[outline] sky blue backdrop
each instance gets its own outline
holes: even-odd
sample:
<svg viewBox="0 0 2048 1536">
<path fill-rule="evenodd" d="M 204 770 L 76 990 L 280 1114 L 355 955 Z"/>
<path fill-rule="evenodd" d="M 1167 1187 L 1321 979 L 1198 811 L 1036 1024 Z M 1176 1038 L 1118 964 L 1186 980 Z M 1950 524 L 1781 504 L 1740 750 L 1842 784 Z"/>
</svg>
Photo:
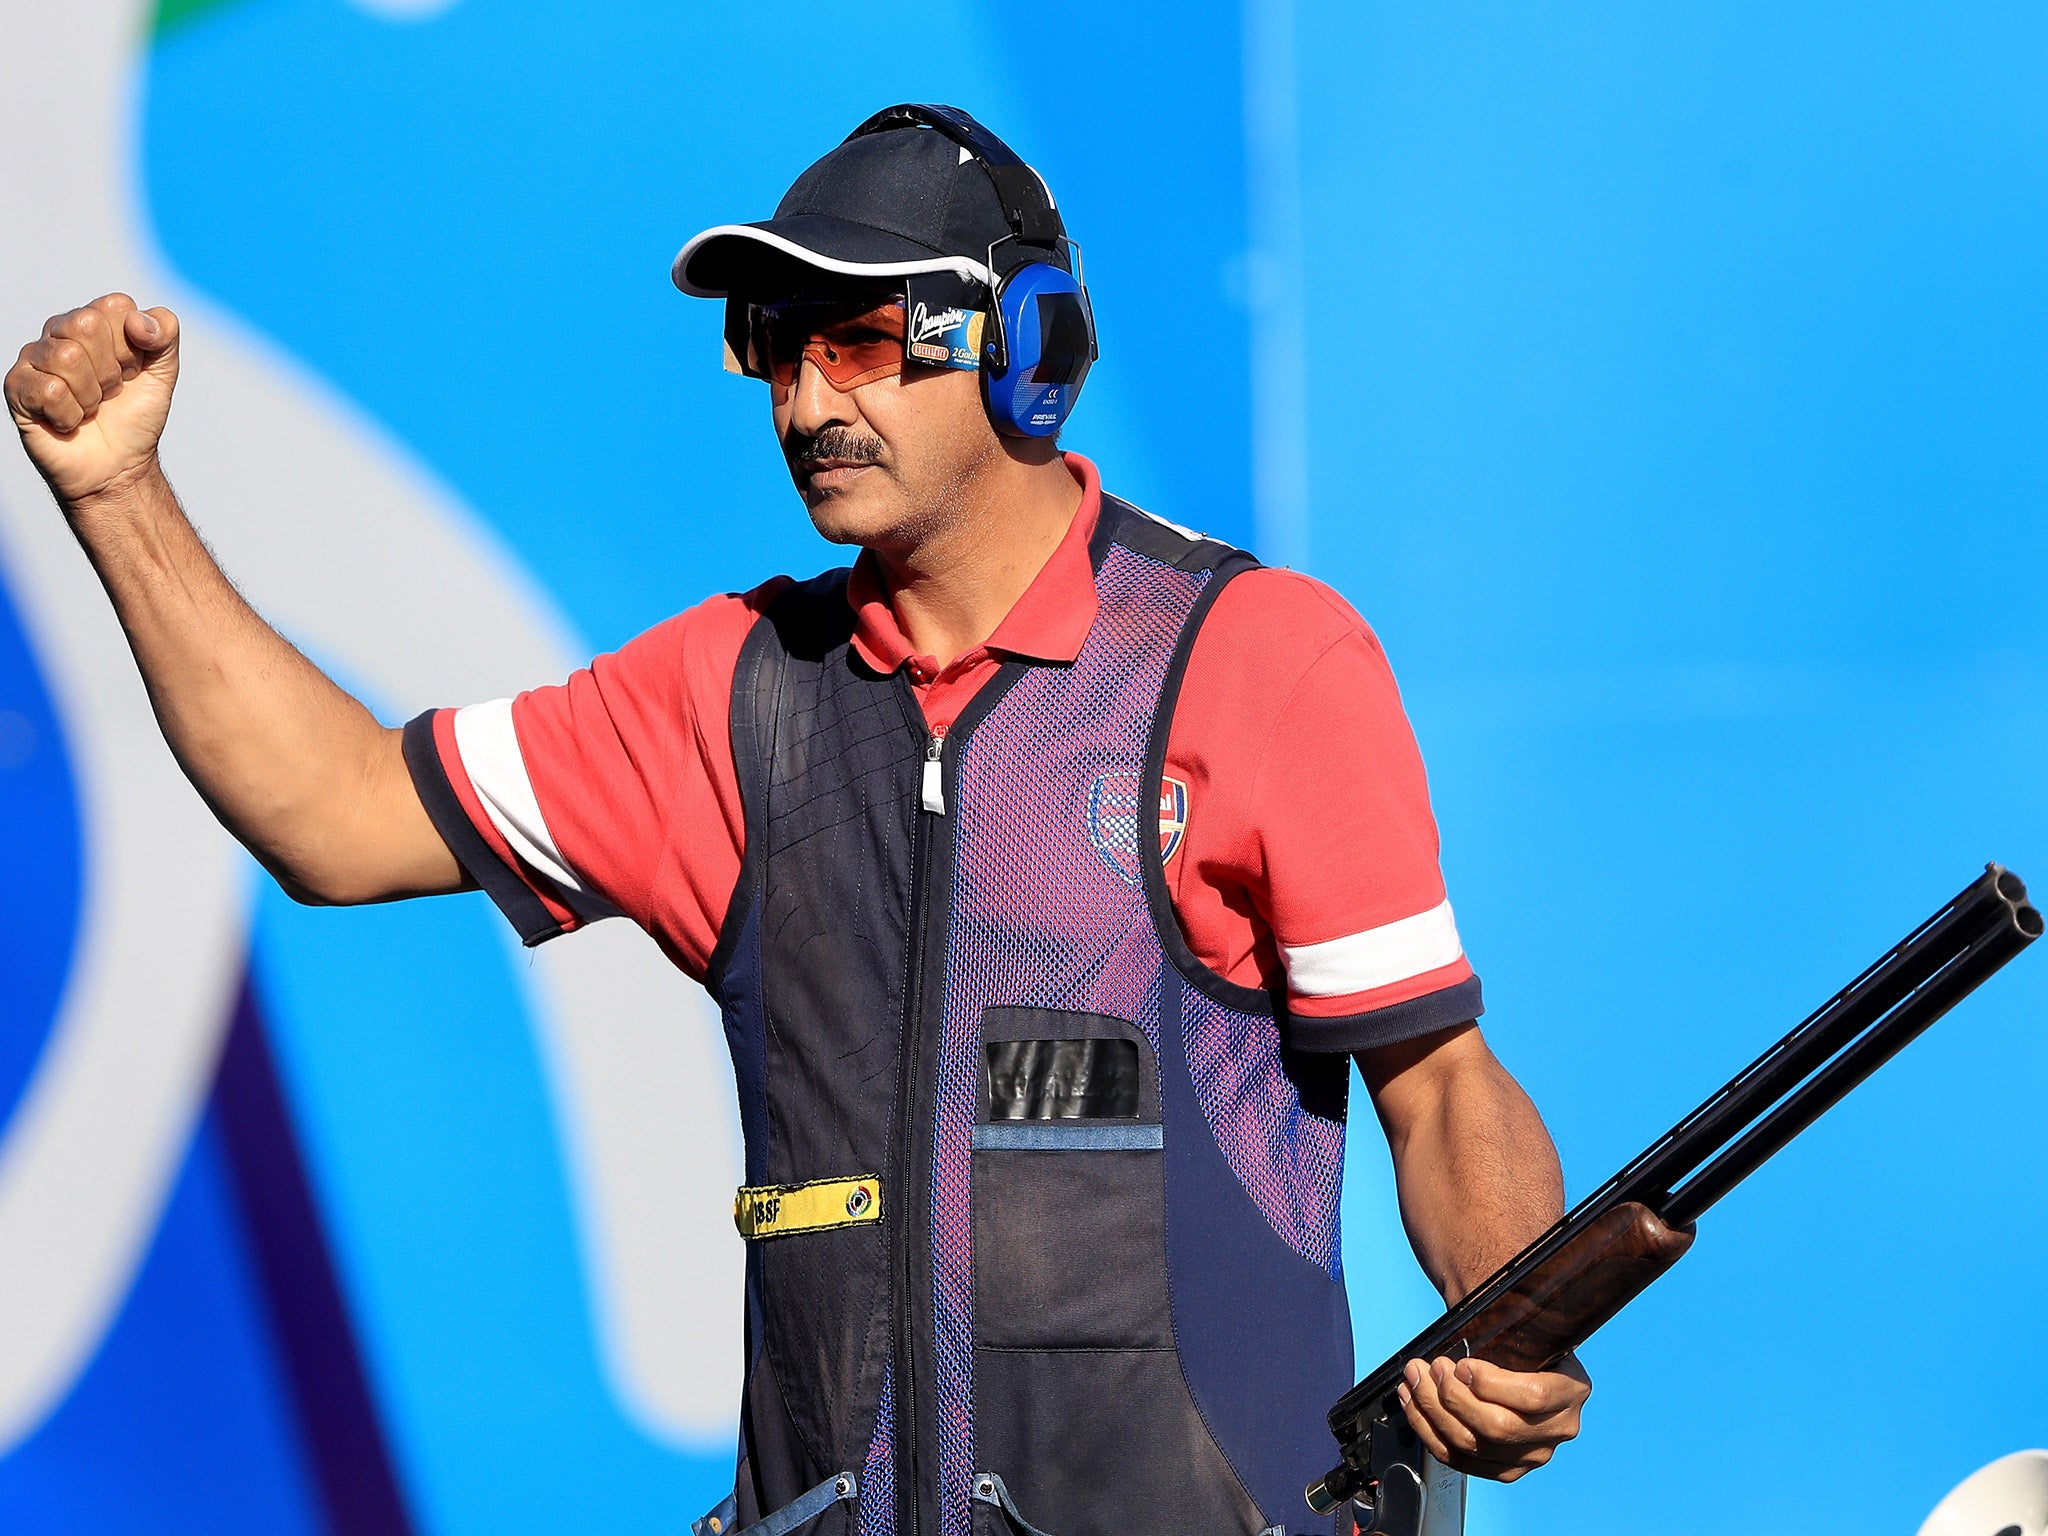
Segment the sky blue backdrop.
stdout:
<svg viewBox="0 0 2048 1536">
<path fill-rule="evenodd" d="M 1545 1110 L 1580 1195 L 1994 857 L 2048 882 L 2048 644 L 2041 635 L 2048 487 L 2048 18 L 2035 6 L 1358 4 L 1303 0 L 1296 13 L 1309 415 L 1309 562 L 1372 620 L 1393 658 L 1429 762 L 1459 925 L 1488 985 L 1490 1038 Z M 468 0 L 431 22 L 395 26 L 332 0 L 234 0 L 163 34 L 147 60 L 141 182 L 170 262 L 358 401 L 468 498 L 552 590 L 592 648 L 613 645 L 706 592 L 833 563 L 787 489 L 758 391 L 717 371 L 717 312 L 667 288 L 667 260 L 697 226 L 766 212 L 792 174 L 878 104 L 951 98 L 986 116 L 1048 174 L 1087 250 L 1105 355 L 1069 435 L 1117 489 L 1171 518 L 1252 541 L 1249 399 L 1260 356 L 1244 301 L 1248 230 L 1238 10 L 1210 2 L 1033 16 L 990 4 L 579 7 Z M 1695 1254 L 1586 1352 L 1598 1384 L 1584 1440 L 1538 1478 L 1480 1498 L 1474 1530 L 1909 1532 L 1947 1486 L 1995 1454 L 2048 1440 L 2048 1170 L 2040 1113 L 2048 965 L 2030 957 L 1708 1217 Z M 420 1242 L 417 1283 L 353 1297 L 417 1519 L 430 1531 L 676 1530 L 728 1468 L 651 1445 L 617 1415 L 594 1377 L 541 1084 L 479 897 L 364 915 L 263 907 L 256 960 L 342 1269 Z M 71 1403 L 0 1471 L 0 1512 L 75 1531 L 319 1529 L 246 1287 L 209 1121 L 131 1305 Z M 68 958 L 77 873 L 75 814 L 35 667 L 0 614 L 0 819 L 50 899 L 0 941 L 30 983 L 0 1005 L 0 1114 L 26 1074 Z M 1356 1139 L 1345 1244 L 1366 1365 L 1434 1310 L 1403 1249 L 1370 1119 Z M 450 1297 L 446 1276 L 510 1266 L 521 1279 Z M 515 1206 L 489 1197 L 509 1177 L 538 1193 Z"/>
</svg>

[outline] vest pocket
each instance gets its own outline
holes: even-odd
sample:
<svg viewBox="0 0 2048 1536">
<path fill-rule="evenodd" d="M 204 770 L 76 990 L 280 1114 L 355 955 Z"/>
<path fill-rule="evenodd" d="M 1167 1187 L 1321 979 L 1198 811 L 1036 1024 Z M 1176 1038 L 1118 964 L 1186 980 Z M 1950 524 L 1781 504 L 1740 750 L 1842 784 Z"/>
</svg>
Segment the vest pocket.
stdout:
<svg viewBox="0 0 2048 1536">
<path fill-rule="evenodd" d="M 989 1475 L 1001 1475 L 1026 1528 L 1000 1502 L 973 1502 L 973 1536 L 1030 1536 L 1030 1528 L 1056 1536 L 1249 1536 L 1265 1523 L 1207 1430 L 1186 1387 L 1173 1335 L 1166 1265 L 1163 1139 L 1155 1055 L 1142 1030 L 1114 1017 L 1036 1009 L 991 1008 L 984 1011 L 981 1102 L 973 1137 L 976 1453 Z"/>
<path fill-rule="evenodd" d="M 1134 1025 L 1107 1016 L 1037 1009 L 989 1008 L 983 1014 L 983 1071 L 972 1157 L 976 1339 L 982 1347 L 1012 1349 L 1172 1349 L 1165 1264 L 1164 1197 L 1157 1076 L 1150 1043 Z"/>
<path fill-rule="evenodd" d="M 1161 1153 L 1155 1150 L 1015 1150 L 987 1148 L 974 1152 L 976 1342 L 986 1347 L 1021 1349 L 1173 1348 L 1166 1284 Z"/>
</svg>

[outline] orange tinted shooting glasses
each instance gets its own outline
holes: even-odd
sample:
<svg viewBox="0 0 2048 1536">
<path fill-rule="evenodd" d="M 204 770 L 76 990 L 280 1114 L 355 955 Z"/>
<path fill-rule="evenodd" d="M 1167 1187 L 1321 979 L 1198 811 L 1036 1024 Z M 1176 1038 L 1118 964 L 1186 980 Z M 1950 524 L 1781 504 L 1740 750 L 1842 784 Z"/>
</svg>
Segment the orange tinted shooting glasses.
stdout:
<svg viewBox="0 0 2048 1536">
<path fill-rule="evenodd" d="M 749 371 L 770 381 L 780 389 L 790 388 L 805 357 L 814 362 L 836 390 L 842 392 L 901 373 L 905 357 L 905 305 L 900 298 L 875 305 L 871 299 L 852 303 L 805 301 L 748 306 Z"/>
</svg>

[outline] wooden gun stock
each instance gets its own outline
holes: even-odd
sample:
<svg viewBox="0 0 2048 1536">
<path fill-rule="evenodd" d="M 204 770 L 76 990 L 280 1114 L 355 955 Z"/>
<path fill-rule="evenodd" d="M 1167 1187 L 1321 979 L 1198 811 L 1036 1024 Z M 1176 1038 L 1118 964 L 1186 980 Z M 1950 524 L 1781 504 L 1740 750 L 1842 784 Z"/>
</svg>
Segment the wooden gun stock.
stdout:
<svg viewBox="0 0 2048 1536">
<path fill-rule="evenodd" d="M 1628 1200 L 1610 1209 L 1498 1295 L 1474 1317 L 1451 1353 L 1454 1357 L 1471 1356 L 1518 1372 L 1548 1369 L 1592 1335 L 1683 1256 L 1694 1240 L 1693 1227 L 1671 1228 L 1644 1204 Z"/>
</svg>

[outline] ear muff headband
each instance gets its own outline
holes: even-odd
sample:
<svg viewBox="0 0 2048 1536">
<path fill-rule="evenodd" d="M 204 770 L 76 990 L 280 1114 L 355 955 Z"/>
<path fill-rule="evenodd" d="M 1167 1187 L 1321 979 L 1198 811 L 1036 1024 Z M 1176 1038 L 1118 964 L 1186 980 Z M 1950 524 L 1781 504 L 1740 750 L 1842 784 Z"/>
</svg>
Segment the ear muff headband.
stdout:
<svg viewBox="0 0 2048 1536">
<path fill-rule="evenodd" d="M 1029 243 L 1053 247 L 1066 239 L 1063 223 L 1044 181 L 1006 144 L 962 109 L 938 104 L 903 103 L 886 108 L 867 119 L 848 136 L 848 141 L 873 133 L 914 126 L 929 127 L 965 149 L 982 166 L 996 190 L 1005 218 L 1016 237 Z"/>
<path fill-rule="evenodd" d="M 1011 233 L 990 246 L 987 265 L 997 276 L 992 319 L 981 359 L 982 395 L 992 423 L 1000 433 L 1023 438 L 1057 435 L 1071 411 L 1098 349 L 1088 295 L 1080 279 L 1078 246 L 1068 237 L 1050 192 L 1042 178 L 1005 143 L 963 110 L 946 105 L 903 103 L 874 114 L 848 135 L 850 139 L 903 127 L 928 127 L 961 147 L 984 169 L 994 188 Z M 1050 261 L 1026 260 L 1004 275 L 995 257 L 998 247 L 1012 242 L 1065 252 L 1073 273 Z"/>
</svg>

